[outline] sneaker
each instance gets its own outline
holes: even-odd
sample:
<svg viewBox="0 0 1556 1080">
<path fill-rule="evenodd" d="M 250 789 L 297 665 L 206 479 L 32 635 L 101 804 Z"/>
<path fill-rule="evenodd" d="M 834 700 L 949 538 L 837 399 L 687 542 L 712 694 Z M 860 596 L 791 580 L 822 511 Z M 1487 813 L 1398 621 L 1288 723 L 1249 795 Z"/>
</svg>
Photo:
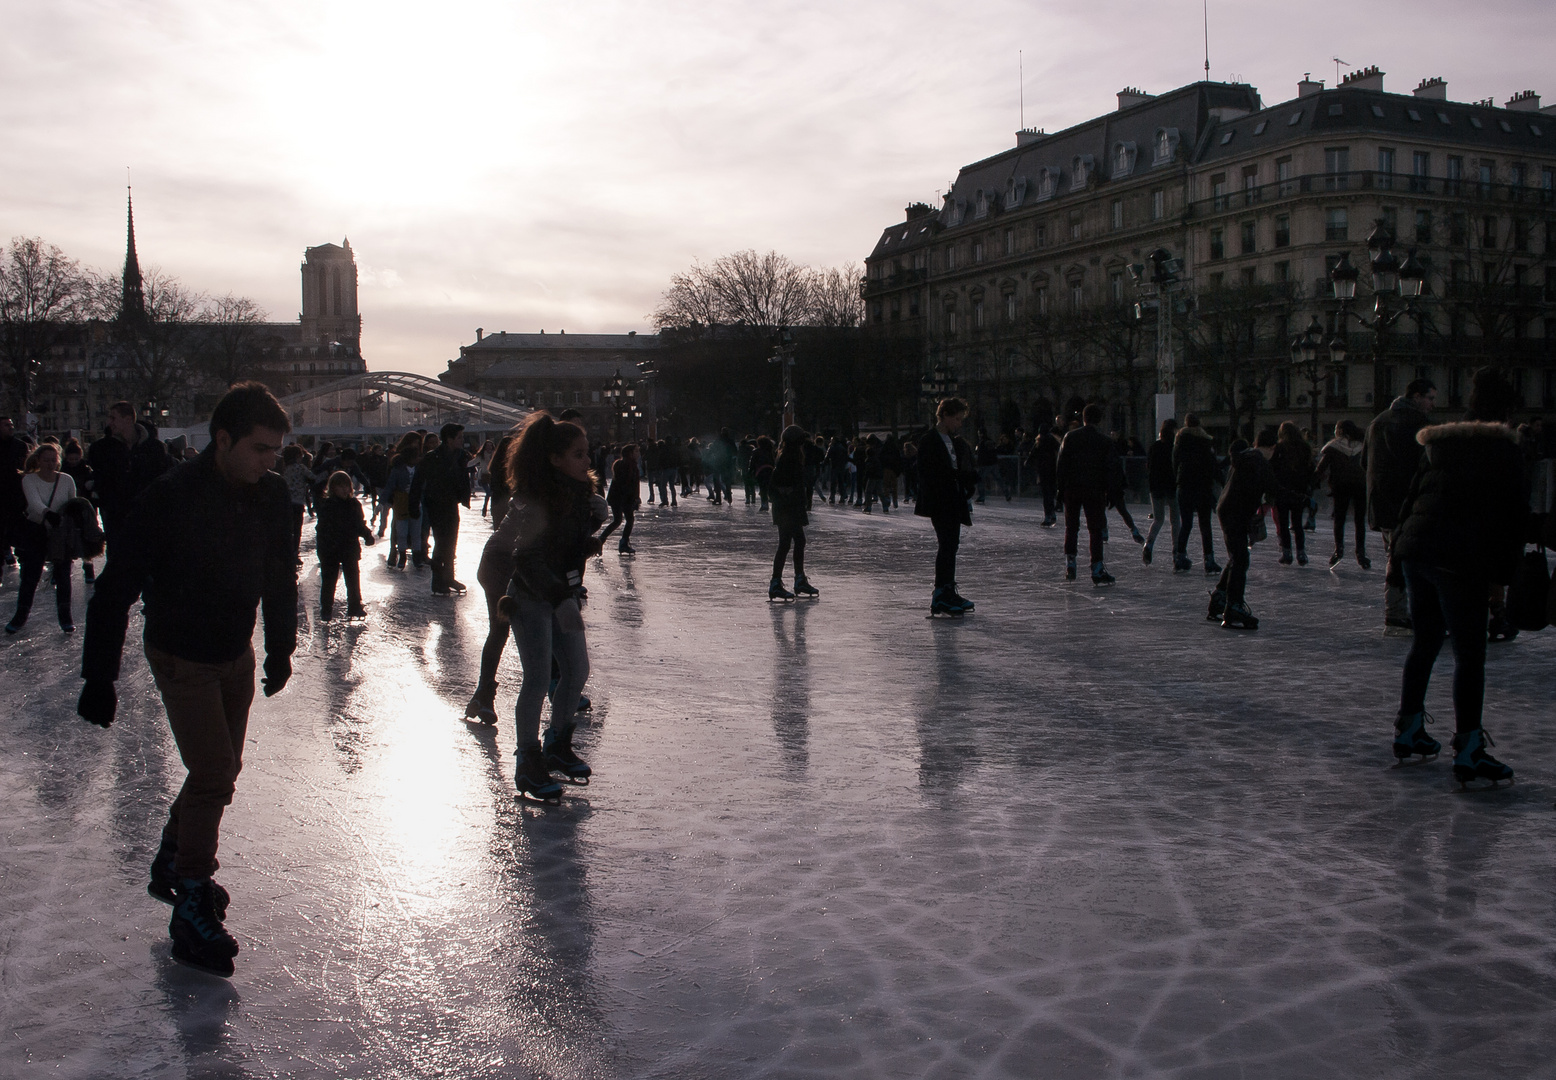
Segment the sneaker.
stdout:
<svg viewBox="0 0 1556 1080">
<path fill-rule="evenodd" d="M 226 929 L 216 911 L 214 882 L 210 878 L 200 879 L 180 878 L 176 891 L 176 900 L 169 926 L 173 958 L 180 963 L 226 978 L 234 973 L 233 959 L 239 951 L 239 944 Z"/>
<path fill-rule="evenodd" d="M 1503 779 L 1512 783 L 1514 775 L 1513 770 L 1487 753 L 1486 748 L 1494 744 L 1482 727 L 1471 731 L 1457 733 L 1451 742 L 1456 753 L 1452 766 L 1455 778 L 1464 789 L 1470 780 L 1483 779 L 1491 781 L 1491 786 L 1496 788 Z"/>
</svg>

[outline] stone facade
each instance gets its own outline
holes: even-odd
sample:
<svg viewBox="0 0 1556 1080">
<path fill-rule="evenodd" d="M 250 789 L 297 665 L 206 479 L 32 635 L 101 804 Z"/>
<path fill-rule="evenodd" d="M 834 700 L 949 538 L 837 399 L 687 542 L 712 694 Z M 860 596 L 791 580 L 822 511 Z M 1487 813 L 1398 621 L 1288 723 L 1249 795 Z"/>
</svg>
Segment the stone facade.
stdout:
<svg viewBox="0 0 1556 1080">
<path fill-rule="evenodd" d="M 1380 218 L 1394 234 L 1400 259 L 1413 250 L 1429 270 L 1421 320 L 1402 317 L 1385 339 L 1383 368 L 1374 372 L 1371 334 L 1350 322 L 1348 364 L 1322 374 L 1321 426 L 1345 416 L 1365 420 L 1392 394 L 1417 374 L 1434 378 L 1450 405 L 1461 399 L 1469 368 L 1490 361 L 1510 364 L 1532 409 L 1556 407 L 1556 118 L 1528 91 L 1501 106 L 1449 102 L 1442 80 L 1427 80 L 1411 95 L 1386 93 L 1381 72 L 1367 68 L 1333 90 L 1304 79 L 1296 98 L 1267 108 L 1251 85 L 1199 82 L 1154 98 L 1130 89 L 1114 111 L 1058 133 L 1021 131 L 1014 148 L 964 168 L 938 208 L 914 203 L 902 222 L 884 230 L 868 259 L 864 289 L 869 333 L 920 343 L 925 368 L 949 364 L 986 425 L 1015 408 L 1027 424 L 1040 412 L 1084 398 L 1106 401 L 1114 428 L 1149 438 L 1157 356 L 1155 315 L 1132 318 L 1140 298 L 1129 270 L 1162 248 L 1184 262 L 1170 339 L 1177 369 L 1177 407 L 1230 418 L 1232 394 L 1244 419 L 1309 421 L 1312 385 L 1289 362 L 1289 340 L 1317 314 L 1331 334 L 1340 329 L 1327 270 L 1346 251 L 1363 274 L 1355 310 L 1371 315 L 1365 240 Z M 1249 304 L 1260 314 L 1238 324 L 1251 341 L 1227 346 L 1225 330 Z M 1233 376 L 1220 367 L 1229 348 L 1241 349 Z"/>
</svg>

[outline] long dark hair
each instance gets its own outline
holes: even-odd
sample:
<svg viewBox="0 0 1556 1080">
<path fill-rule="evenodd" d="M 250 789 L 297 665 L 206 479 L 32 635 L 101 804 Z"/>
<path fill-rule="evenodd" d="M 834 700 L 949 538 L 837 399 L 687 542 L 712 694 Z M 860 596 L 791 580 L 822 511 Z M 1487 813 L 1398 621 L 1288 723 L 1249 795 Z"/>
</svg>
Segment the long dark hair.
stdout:
<svg viewBox="0 0 1556 1080">
<path fill-rule="evenodd" d="M 517 437 L 512 433 L 503 435 L 497 444 L 489 466 L 489 473 L 492 485 L 507 490 L 511 490 L 508 478 L 508 459 L 510 450 Z"/>
<path fill-rule="evenodd" d="M 510 488 L 515 496 L 540 503 L 553 519 L 565 512 L 575 493 L 565 477 L 551 462 L 551 456 L 565 454 L 578 440 L 588 438 L 583 428 L 569 421 L 557 421 L 547 412 L 535 412 L 527 419 L 509 448 L 505 469 Z M 589 490 L 593 492 L 598 482 L 591 470 Z"/>
<path fill-rule="evenodd" d="M 1278 444 L 1286 446 L 1289 454 L 1294 455 L 1297 463 L 1302 467 L 1311 464 L 1313 453 L 1312 448 L 1303 436 L 1301 430 L 1294 421 L 1284 421 L 1278 429 Z"/>
</svg>

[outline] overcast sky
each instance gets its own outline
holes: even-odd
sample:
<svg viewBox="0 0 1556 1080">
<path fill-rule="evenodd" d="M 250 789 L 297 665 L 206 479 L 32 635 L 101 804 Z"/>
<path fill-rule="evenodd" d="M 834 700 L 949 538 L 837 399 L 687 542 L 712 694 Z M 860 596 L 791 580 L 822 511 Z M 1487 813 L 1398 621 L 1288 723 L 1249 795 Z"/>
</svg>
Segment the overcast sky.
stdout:
<svg viewBox="0 0 1556 1080">
<path fill-rule="evenodd" d="M 112 270 L 122 263 L 125 166 L 133 167 L 139 256 L 204 292 L 249 294 L 279 320 L 297 318 L 302 249 L 349 236 L 361 269 L 365 351 L 370 367 L 436 373 L 475 330 L 640 332 L 672 272 L 741 248 L 774 249 L 814 266 L 859 262 L 911 199 L 933 200 L 964 164 L 1012 146 L 1018 122 L 1018 49 L 1024 53 L 1026 124 L 1056 130 L 1108 110 L 1125 84 L 1160 93 L 1202 76 L 1201 0 L 996 0 L 954 4 L 891 0 L 711 4 L 704 0 L 400 3 L 395 0 L 0 0 L 0 236 L 39 235 L 90 265 Z M 1268 105 L 1291 97 L 1304 70 L 1333 84 L 1336 57 L 1387 71 L 1386 89 L 1407 93 L 1423 76 L 1444 75 L 1453 100 L 1497 99 L 1530 87 L 1556 102 L 1556 23 L 1548 0 L 1310 0 L 1306 3 L 1210 0 L 1211 78 L 1252 81 Z"/>
</svg>

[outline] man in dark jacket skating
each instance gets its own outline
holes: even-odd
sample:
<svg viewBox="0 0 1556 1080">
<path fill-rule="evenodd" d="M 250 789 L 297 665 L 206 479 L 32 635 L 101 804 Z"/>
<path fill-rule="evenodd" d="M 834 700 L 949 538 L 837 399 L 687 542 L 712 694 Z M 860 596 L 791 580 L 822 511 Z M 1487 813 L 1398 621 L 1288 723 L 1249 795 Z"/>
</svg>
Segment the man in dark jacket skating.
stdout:
<svg viewBox="0 0 1556 1080">
<path fill-rule="evenodd" d="M 1105 570 L 1103 538 L 1109 490 L 1116 472 L 1121 472 L 1116 444 L 1098 428 L 1104 411 L 1100 404 L 1087 404 L 1082 413 L 1082 426 L 1065 435 L 1056 463 L 1056 484 L 1064 505 L 1065 529 L 1066 580 L 1076 580 L 1080 516 L 1084 512 L 1088 532 L 1092 582 L 1097 586 L 1110 585 L 1115 579 Z"/>
<path fill-rule="evenodd" d="M 1392 555 L 1393 534 L 1399 523 L 1401 507 L 1420 463 L 1423 449 L 1416 441 L 1417 433 L 1429 423 L 1428 415 L 1436 403 L 1436 388 L 1428 379 L 1417 379 L 1408 384 L 1405 392 L 1371 422 L 1367 430 L 1364 451 L 1367 488 L 1367 513 L 1369 525 L 1380 532 L 1388 560 L 1385 575 L 1385 633 L 1406 636 L 1411 632 L 1411 621 L 1406 601 L 1404 578 Z"/>
<path fill-rule="evenodd" d="M 214 882 L 222 810 L 231 802 L 241 765 L 256 664 L 252 641 L 257 608 L 264 612 L 265 696 L 279 692 L 289 679 L 296 642 L 297 590 L 288 486 L 271 470 L 290 424 L 285 412 L 262 384 L 235 385 L 216 406 L 210 425 L 212 443 L 195 459 L 174 469 L 148 488 L 124 520 L 88 607 L 78 715 L 105 728 L 112 724 L 129 609 L 137 598 L 143 601 L 145 653 L 188 776 L 173 803 L 151 871 L 150 894 L 175 906 L 170 926 L 174 959 L 217 974 L 231 975 L 238 944 L 223 926 L 228 894 Z"/>
<path fill-rule="evenodd" d="M 1185 572 L 1193 568 L 1187 554 L 1187 547 L 1195 519 L 1199 521 L 1202 543 L 1204 570 L 1207 575 L 1219 573 L 1221 568 L 1215 562 L 1213 537 L 1210 526 L 1215 484 L 1218 470 L 1212 437 L 1201 425 L 1197 414 L 1188 413 L 1184 425 L 1174 438 L 1172 455 L 1180 517 L 1179 529 L 1175 541 L 1174 572 Z"/>
<path fill-rule="evenodd" d="M 1281 487 L 1269 462 L 1278 441 L 1276 428 L 1267 428 L 1258 433 L 1255 447 L 1249 450 L 1243 442 L 1232 451 L 1229 477 L 1216 508 L 1227 551 L 1228 562 L 1212 595 L 1207 619 L 1220 619 L 1223 628 L 1257 630 L 1258 622 L 1245 603 L 1246 576 L 1250 563 L 1250 527 L 1254 517 L 1266 500 L 1287 493 Z"/>
<path fill-rule="evenodd" d="M 917 455 L 919 486 L 914 515 L 930 518 L 937 537 L 934 589 L 931 602 L 931 615 L 962 615 L 973 610 L 974 604 L 958 593 L 956 587 L 956 563 L 961 527 L 972 525 L 968 502 L 976 488 L 977 478 L 972 449 L 959 435 L 968 411 L 967 403 L 959 398 L 946 398 L 938 404 L 935 426 L 919 440 Z"/>
<path fill-rule="evenodd" d="M 434 547 L 430 560 L 432 572 L 431 590 L 434 595 L 447 596 L 454 592 L 463 593 L 466 587 L 453 577 L 459 525 L 459 506 L 469 507 L 471 495 L 468 456 L 463 449 L 464 427 L 455 423 L 447 423 L 440 429 L 438 447 L 417 466 L 410 491 L 411 506 L 421 506 L 431 525 Z"/>
<path fill-rule="evenodd" d="M 1147 460 L 1148 488 L 1151 501 L 1153 522 L 1142 550 L 1142 559 L 1147 564 L 1151 564 L 1154 543 L 1165 522 L 1169 526 L 1173 549 L 1176 554 L 1179 529 L 1175 474 L 1173 467 L 1172 454 L 1177 427 L 1176 420 L 1170 417 L 1162 421 L 1158 439 L 1148 449 Z"/>
<path fill-rule="evenodd" d="M 115 533 L 137 498 L 159 477 L 175 465 L 164 444 L 144 425 L 136 423 L 134 407 L 127 401 L 118 401 L 109 408 L 106 434 L 88 447 L 87 460 L 94 477 L 94 490 L 109 548 L 115 543 Z"/>
</svg>

